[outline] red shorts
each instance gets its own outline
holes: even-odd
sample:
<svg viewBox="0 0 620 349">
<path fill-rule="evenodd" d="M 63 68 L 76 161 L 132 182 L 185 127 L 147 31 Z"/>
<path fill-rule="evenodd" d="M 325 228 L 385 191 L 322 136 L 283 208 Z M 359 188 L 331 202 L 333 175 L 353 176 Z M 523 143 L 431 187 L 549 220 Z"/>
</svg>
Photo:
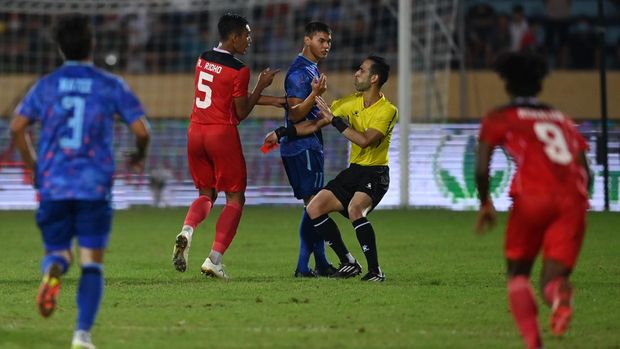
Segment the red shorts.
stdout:
<svg viewBox="0 0 620 349">
<path fill-rule="evenodd" d="M 201 189 L 210 189 L 214 188 L 219 192 L 242 192 L 246 190 L 247 179 L 246 165 L 237 127 L 233 125 L 205 124 L 190 123 L 188 131 L 188 159 L 190 171 L 196 188 Z"/>
<path fill-rule="evenodd" d="M 572 269 L 577 259 L 582 243 L 584 235 L 588 202 L 579 196 L 529 195 L 520 195 L 514 198 L 513 206 L 511 210 L 506 234 L 505 247 L 506 258 L 510 260 L 518 260 L 533 261 L 542 247 L 544 260 L 555 260 Z"/>
</svg>

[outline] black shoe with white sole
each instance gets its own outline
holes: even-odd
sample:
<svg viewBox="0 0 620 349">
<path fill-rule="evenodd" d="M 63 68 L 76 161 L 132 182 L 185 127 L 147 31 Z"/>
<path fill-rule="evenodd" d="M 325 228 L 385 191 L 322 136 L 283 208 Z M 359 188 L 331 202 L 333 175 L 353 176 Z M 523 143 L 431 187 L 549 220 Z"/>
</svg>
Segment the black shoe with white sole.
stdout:
<svg viewBox="0 0 620 349">
<path fill-rule="evenodd" d="M 354 277 L 360 274 L 362 270 L 360 264 L 356 262 L 352 263 L 347 262 L 341 264 L 336 272 L 329 276 L 332 278 L 349 278 Z"/>
</svg>

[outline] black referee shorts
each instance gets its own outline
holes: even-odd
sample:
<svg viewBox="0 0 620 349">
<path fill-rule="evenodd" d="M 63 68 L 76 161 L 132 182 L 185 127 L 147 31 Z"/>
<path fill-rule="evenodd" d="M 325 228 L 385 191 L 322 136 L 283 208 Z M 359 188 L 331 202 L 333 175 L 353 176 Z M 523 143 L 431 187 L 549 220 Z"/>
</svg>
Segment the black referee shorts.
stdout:
<svg viewBox="0 0 620 349">
<path fill-rule="evenodd" d="M 351 164 L 348 168 L 342 171 L 332 180 L 328 182 L 324 189 L 331 191 L 341 203 L 344 208 L 344 212 L 340 212 L 346 217 L 348 217 L 348 205 L 356 192 L 363 192 L 370 196 L 372 200 L 372 210 L 377 206 L 387 191 L 389 186 L 389 166 L 364 166 L 356 164 Z"/>
</svg>

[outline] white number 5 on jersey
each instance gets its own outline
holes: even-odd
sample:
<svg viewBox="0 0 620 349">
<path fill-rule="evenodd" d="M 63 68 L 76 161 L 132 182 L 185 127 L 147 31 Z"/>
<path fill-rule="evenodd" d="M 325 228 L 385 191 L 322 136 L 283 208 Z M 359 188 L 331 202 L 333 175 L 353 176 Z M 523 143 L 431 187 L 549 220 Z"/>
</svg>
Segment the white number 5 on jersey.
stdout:
<svg viewBox="0 0 620 349">
<path fill-rule="evenodd" d="M 546 122 L 536 122 L 533 127 L 537 138 L 545 145 L 544 150 L 549 159 L 553 162 L 558 164 L 565 165 L 569 164 L 573 159 L 573 157 L 569 150 L 564 136 L 560 127 L 552 123 Z"/>
<path fill-rule="evenodd" d="M 211 96 L 212 98 L 212 91 L 210 87 L 205 83 L 205 80 L 209 82 L 213 82 L 213 75 L 208 73 L 204 71 L 201 71 L 198 78 L 197 85 L 197 90 L 205 93 L 204 99 L 201 100 L 199 97 L 196 97 L 195 103 L 197 107 L 201 109 L 205 109 L 209 107 L 212 103 Z"/>
</svg>

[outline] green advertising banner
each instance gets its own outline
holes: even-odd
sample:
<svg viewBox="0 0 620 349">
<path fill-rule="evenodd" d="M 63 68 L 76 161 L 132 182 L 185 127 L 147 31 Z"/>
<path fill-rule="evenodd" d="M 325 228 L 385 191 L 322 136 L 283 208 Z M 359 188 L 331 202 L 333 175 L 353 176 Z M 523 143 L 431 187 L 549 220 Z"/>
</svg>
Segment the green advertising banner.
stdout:
<svg viewBox="0 0 620 349">
<path fill-rule="evenodd" d="M 413 207 L 438 207 L 457 210 L 477 209 L 478 205 L 474 174 L 476 149 L 479 126 L 475 124 L 412 124 L 409 136 L 409 205 Z M 491 194 L 498 210 L 506 210 L 510 207 L 511 201 L 508 195 L 511 180 L 515 170 L 515 165 L 504 151 L 498 148 L 494 151 L 491 167 Z M 591 132 L 582 131 L 590 146 L 588 155 L 595 178 L 591 194 L 591 210 L 603 210 L 604 204 L 602 165 L 596 164 L 596 136 Z M 400 172 L 398 131 L 395 129 L 390 151 L 391 187 L 382 204 L 386 206 L 399 205 L 399 176 Z M 618 188 L 620 172 L 620 160 L 617 153 L 610 153 L 610 210 L 620 211 Z"/>
</svg>

